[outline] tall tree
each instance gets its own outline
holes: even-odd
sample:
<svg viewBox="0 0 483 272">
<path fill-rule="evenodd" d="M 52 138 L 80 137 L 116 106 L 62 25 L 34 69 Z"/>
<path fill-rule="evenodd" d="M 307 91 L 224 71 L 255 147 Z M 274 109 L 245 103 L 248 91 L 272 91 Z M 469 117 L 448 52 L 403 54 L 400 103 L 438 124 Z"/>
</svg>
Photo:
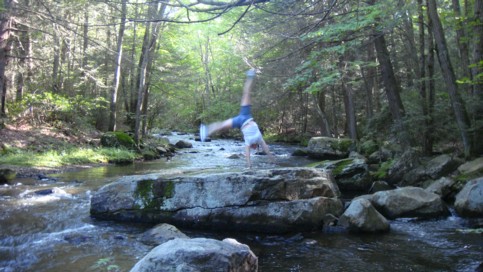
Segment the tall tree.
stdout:
<svg viewBox="0 0 483 272">
<path fill-rule="evenodd" d="M 436 0 L 428 0 L 428 12 L 433 24 L 433 33 L 437 48 L 438 59 L 448 91 L 453 111 L 459 131 L 461 139 L 463 144 L 465 157 L 470 157 L 472 150 L 472 138 L 469 131 L 470 123 L 466 109 L 463 101 L 458 90 L 458 87 L 456 83 L 456 78 L 452 64 L 449 55 L 449 53 L 443 29 L 437 10 Z"/>
<path fill-rule="evenodd" d="M 117 51 L 114 73 L 113 85 L 112 87 L 110 105 L 109 130 L 114 131 L 116 130 L 117 114 L 117 100 L 120 80 L 121 72 L 121 64 L 123 56 L 123 52 L 122 48 L 126 21 L 127 5 L 127 0 L 122 0 L 121 5 L 121 21 L 119 26 L 119 30 L 117 44 L 117 48 L 116 53 Z"/>
<path fill-rule="evenodd" d="M 384 85 L 390 111 L 393 118 L 394 124 L 397 130 L 400 134 L 400 139 L 403 144 L 407 146 L 409 145 L 407 134 L 403 119 L 405 115 L 405 110 L 400 96 L 401 88 L 396 78 L 388 49 L 387 48 L 385 36 L 383 32 L 377 29 L 374 34 L 374 42 L 377 59 L 380 65 L 382 81 Z"/>
<path fill-rule="evenodd" d="M 143 99 L 148 99 L 147 93 L 149 84 L 147 80 L 150 72 L 149 67 L 153 57 L 153 51 L 156 46 L 156 42 L 158 38 L 160 23 L 163 20 L 157 20 L 153 24 L 149 21 L 146 22 L 146 27 L 142 49 L 142 53 L 140 58 L 139 75 L 137 95 L 136 112 L 134 134 L 134 140 L 139 144 L 141 123 L 143 117 L 142 114 L 143 110 L 142 105 L 146 105 L 147 102 L 143 102 Z M 148 9 L 148 18 L 163 18 L 166 7 L 166 4 L 155 3 L 151 3 Z"/>
<path fill-rule="evenodd" d="M 483 18 L 483 0 L 475 0 L 474 9 L 474 13 L 472 22 L 474 35 L 473 39 L 474 49 L 473 47 L 471 71 L 473 82 L 473 89 L 475 93 L 474 96 L 477 103 L 475 103 L 476 107 L 474 117 L 475 121 L 474 128 L 475 131 L 474 136 L 474 154 L 483 154 L 483 141 L 481 141 L 481 135 L 483 135 Z"/>
<path fill-rule="evenodd" d="M 419 92 L 421 100 L 421 106 L 423 117 L 425 121 L 424 123 L 425 127 L 424 127 L 422 135 L 423 141 L 423 149 L 424 153 L 428 155 L 432 153 L 432 145 L 430 125 L 432 117 L 429 112 L 428 101 L 427 87 L 425 78 L 426 76 L 426 56 L 425 52 L 426 46 L 426 42 L 424 13 L 424 9 L 423 0 L 418 0 L 418 16 L 419 38 L 419 77 L 420 81 L 419 88 Z"/>
<path fill-rule="evenodd" d="M 12 20 L 11 13 L 16 1 L 12 0 L 3 0 L 0 12 L 0 92 L 1 94 L 0 101 L 1 99 L 0 117 L 6 116 L 6 107 L 7 85 L 7 79 L 5 74 L 8 62 L 8 53 L 10 49 L 11 38 L 12 28 Z"/>
</svg>

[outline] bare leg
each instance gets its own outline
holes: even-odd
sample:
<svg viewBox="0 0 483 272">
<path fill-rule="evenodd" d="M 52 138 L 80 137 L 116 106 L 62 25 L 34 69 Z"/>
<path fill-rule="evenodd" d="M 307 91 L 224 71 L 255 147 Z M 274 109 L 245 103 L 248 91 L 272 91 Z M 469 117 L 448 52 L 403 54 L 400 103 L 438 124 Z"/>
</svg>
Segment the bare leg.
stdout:
<svg viewBox="0 0 483 272">
<path fill-rule="evenodd" d="M 253 88 L 254 80 L 254 76 L 248 76 L 246 80 L 244 85 L 242 97 L 241 102 L 241 106 L 251 105 L 251 102 L 250 93 Z"/>
<path fill-rule="evenodd" d="M 233 120 L 231 119 L 226 119 L 228 120 L 217 122 L 215 122 L 208 125 L 208 135 L 210 135 L 218 131 L 225 129 L 231 129 L 233 124 Z"/>
<path fill-rule="evenodd" d="M 216 122 L 212 123 L 207 126 L 203 124 L 200 127 L 200 140 L 204 142 L 206 137 L 218 131 L 225 129 L 229 129 L 233 128 L 233 119 L 228 119 L 224 121 Z M 246 106 L 251 105 L 250 93 L 253 87 L 254 80 L 255 74 L 255 70 L 251 70 L 247 72 L 247 78 L 244 85 L 242 97 L 241 102 L 241 106 Z"/>
</svg>

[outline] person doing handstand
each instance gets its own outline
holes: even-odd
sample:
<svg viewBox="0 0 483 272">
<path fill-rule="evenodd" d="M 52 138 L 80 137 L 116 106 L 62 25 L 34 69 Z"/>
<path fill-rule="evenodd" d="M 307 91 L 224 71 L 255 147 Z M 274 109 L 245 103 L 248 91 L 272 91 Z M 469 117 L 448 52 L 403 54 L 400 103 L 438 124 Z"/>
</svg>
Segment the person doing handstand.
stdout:
<svg viewBox="0 0 483 272">
<path fill-rule="evenodd" d="M 257 124 L 253 119 L 251 112 L 251 102 L 250 93 L 253 87 L 256 71 L 252 69 L 246 72 L 247 77 L 244 85 L 241 103 L 240 113 L 235 117 L 223 121 L 211 123 L 210 125 L 201 124 L 200 129 L 200 139 L 203 143 L 208 136 L 220 130 L 227 129 L 237 128 L 241 130 L 244 138 L 245 146 L 245 154 L 247 165 L 251 169 L 250 148 L 256 149 L 259 144 L 265 153 L 271 156 L 268 146 L 264 140 Z"/>
</svg>

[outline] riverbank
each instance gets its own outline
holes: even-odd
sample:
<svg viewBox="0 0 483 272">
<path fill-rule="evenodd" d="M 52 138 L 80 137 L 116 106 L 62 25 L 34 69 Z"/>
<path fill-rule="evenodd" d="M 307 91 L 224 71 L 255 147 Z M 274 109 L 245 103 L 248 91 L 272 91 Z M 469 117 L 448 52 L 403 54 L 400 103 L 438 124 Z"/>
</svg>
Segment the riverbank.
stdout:
<svg viewBox="0 0 483 272">
<path fill-rule="evenodd" d="M 8 124 L 2 129 L 0 129 L 0 167 L 4 169 L 9 169 L 16 172 L 16 178 L 36 178 L 52 174 L 76 171 L 95 167 L 104 166 L 108 162 L 97 161 L 94 163 L 76 163 L 76 161 L 67 159 L 66 150 L 81 150 L 94 149 L 99 146 L 101 132 L 93 130 L 89 131 L 78 131 L 68 128 L 64 128 L 60 129 L 47 125 L 37 127 L 26 124 Z M 82 161 L 79 155 L 78 154 L 77 162 Z M 92 156 L 92 154 L 86 154 L 83 156 Z M 55 159 L 60 162 L 51 162 Z M 53 158 L 55 153 L 58 158 Z M 59 158 L 65 158 L 62 162 Z"/>
</svg>

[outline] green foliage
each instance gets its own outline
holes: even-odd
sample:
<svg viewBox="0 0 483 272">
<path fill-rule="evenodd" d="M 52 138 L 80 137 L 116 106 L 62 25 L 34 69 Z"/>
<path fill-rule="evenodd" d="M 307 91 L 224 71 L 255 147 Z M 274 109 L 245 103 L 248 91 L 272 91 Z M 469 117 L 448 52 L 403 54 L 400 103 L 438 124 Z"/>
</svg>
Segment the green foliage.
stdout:
<svg viewBox="0 0 483 272">
<path fill-rule="evenodd" d="M 150 208 L 154 208 L 158 204 L 155 200 L 153 193 L 153 187 L 154 181 L 152 180 L 142 180 L 137 183 L 136 189 L 134 193 L 134 197 L 140 200 L 141 202 L 137 201 L 136 204 L 140 206 L 138 207 L 141 209 Z"/>
<path fill-rule="evenodd" d="M 136 150 L 136 144 L 134 140 L 131 136 L 124 132 L 120 131 L 116 131 L 112 132 L 108 132 L 101 136 L 101 144 L 103 147 L 126 148 L 134 150 Z"/>
<path fill-rule="evenodd" d="M 377 151 L 379 148 L 377 142 L 371 139 L 372 140 L 366 140 L 360 143 L 359 150 L 360 148 L 360 153 L 364 155 L 364 156 L 368 156 L 373 153 Z"/>
<path fill-rule="evenodd" d="M 119 148 L 72 148 L 67 150 L 52 150 L 40 153 L 29 151 L 17 151 L 14 153 L 9 153 L 0 157 L 0 164 L 36 167 L 56 167 L 70 165 L 76 165 L 96 163 L 105 163 L 116 160 L 125 160 L 127 159 L 132 160 L 139 159 L 141 156 L 133 151 Z"/>
<path fill-rule="evenodd" d="M 89 123 L 95 118 L 94 114 L 96 109 L 106 108 L 107 102 L 103 97 L 89 98 L 82 95 L 76 95 L 72 97 L 51 92 L 43 92 L 41 93 L 26 94 L 21 102 L 13 105 L 12 108 L 14 114 L 29 110 L 31 121 L 36 124 L 51 123 L 53 124 L 61 122 L 65 122 L 73 124 L 80 128 Z"/>
<path fill-rule="evenodd" d="M 351 139 L 347 139 L 341 138 L 340 139 L 336 139 L 333 141 L 331 141 L 331 148 L 335 150 L 339 150 L 344 152 L 348 152 L 351 147 L 354 143 Z"/>
<path fill-rule="evenodd" d="M 264 135 L 264 140 L 269 143 L 281 142 L 284 143 L 297 144 L 303 146 L 307 146 L 309 141 L 312 136 L 307 134 L 292 134 L 290 135 L 280 134 L 269 133 Z"/>
<path fill-rule="evenodd" d="M 388 174 L 388 170 L 394 165 L 395 161 L 396 160 L 388 160 L 390 161 L 383 162 L 379 167 L 375 173 L 372 173 L 372 176 L 377 179 L 384 179 L 386 178 Z"/>
</svg>

